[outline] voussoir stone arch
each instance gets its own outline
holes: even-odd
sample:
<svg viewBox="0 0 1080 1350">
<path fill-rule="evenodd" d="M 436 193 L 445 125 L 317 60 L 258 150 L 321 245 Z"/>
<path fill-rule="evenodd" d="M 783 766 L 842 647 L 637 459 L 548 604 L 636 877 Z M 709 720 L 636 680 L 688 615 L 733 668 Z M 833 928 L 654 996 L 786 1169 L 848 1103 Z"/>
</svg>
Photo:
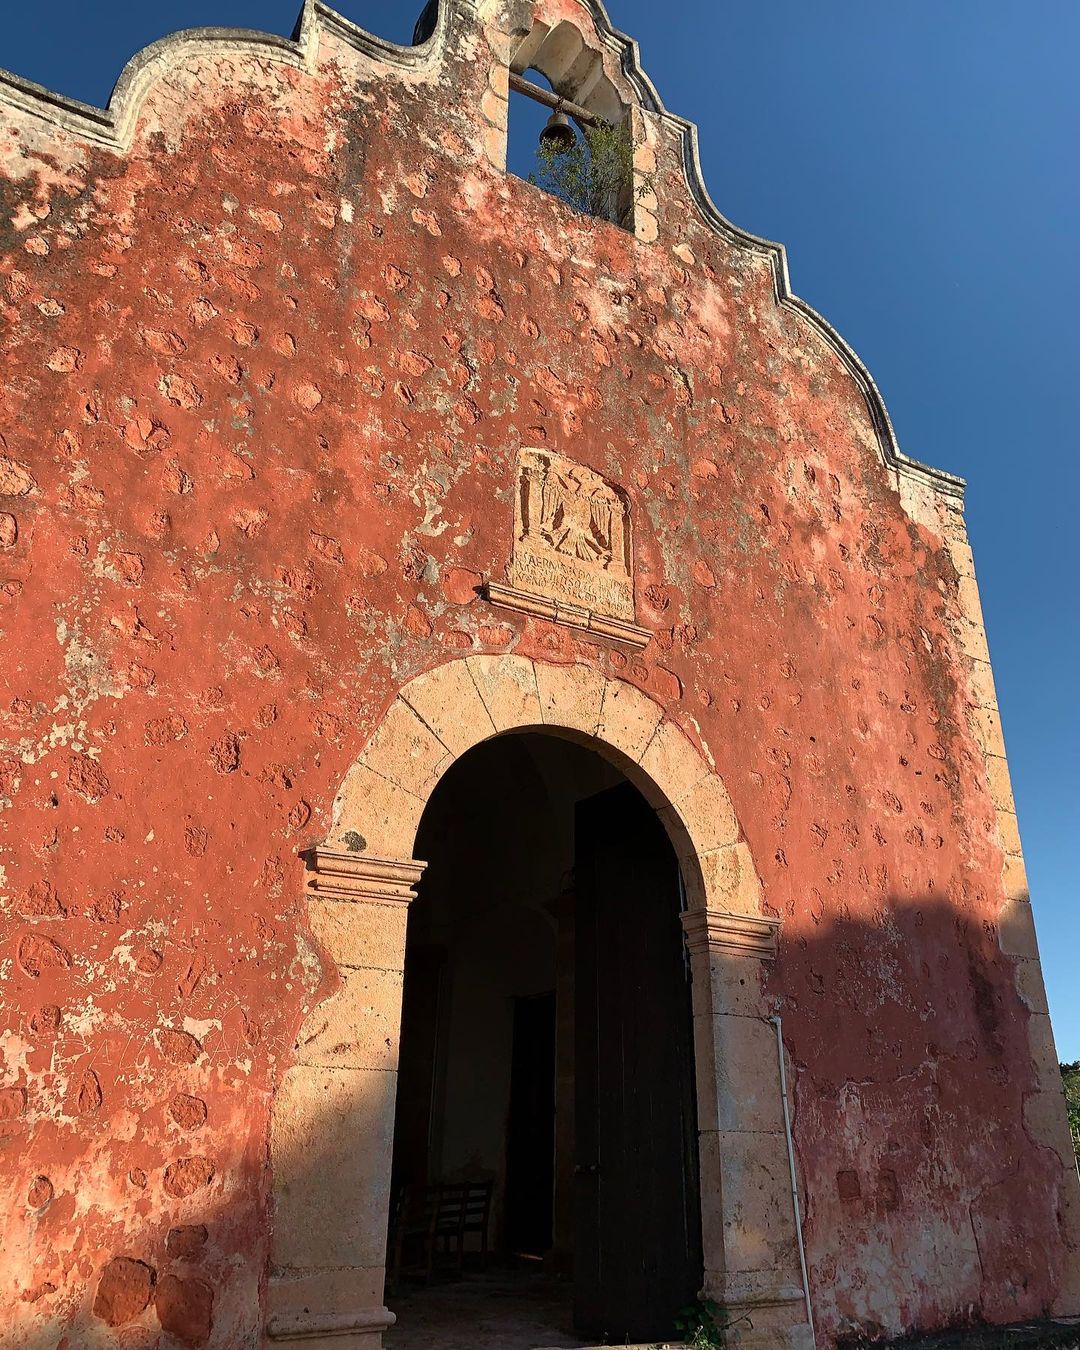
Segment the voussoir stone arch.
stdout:
<svg viewBox="0 0 1080 1350">
<path fill-rule="evenodd" d="M 402 688 L 344 781 L 335 802 L 329 848 L 389 859 L 411 859 L 420 819 L 432 790 L 456 759 L 477 744 L 505 732 L 538 729 L 587 743 L 622 770 L 656 809 L 682 863 L 690 906 L 751 915 L 761 912 L 760 884 L 726 789 L 708 760 L 658 703 L 629 682 L 606 677 L 583 663 L 553 665 L 512 654 L 457 659 L 416 677 Z"/>
<path fill-rule="evenodd" d="M 803 1319 L 775 1037 L 765 1005 L 765 966 L 777 951 L 779 921 L 762 914 L 759 881 L 728 795 L 710 759 L 660 705 L 630 682 L 605 676 L 584 663 L 554 664 L 510 654 L 466 656 L 419 675 L 402 688 L 340 786 L 328 839 L 308 852 L 306 886 L 309 928 L 336 971 L 334 991 L 308 1010 L 274 1100 L 271 1140 L 273 1219 L 266 1344 L 304 1344 L 330 1337 L 357 1350 L 376 1350 L 395 1316 L 382 1303 L 408 909 L 426 864 L 413 856 L 417 831 L 430 794 L 455 760 L 479 743 L 516 731 L 541 730 L 597 749 L 637 786 L 661 819 L 679 857 L 688 900 L 682 917 L 691 969 L 705 1293 L 710 1297 L 771 1320 L 751 1346 L 810 1348 L 812 1337 Z"/>
</svg>

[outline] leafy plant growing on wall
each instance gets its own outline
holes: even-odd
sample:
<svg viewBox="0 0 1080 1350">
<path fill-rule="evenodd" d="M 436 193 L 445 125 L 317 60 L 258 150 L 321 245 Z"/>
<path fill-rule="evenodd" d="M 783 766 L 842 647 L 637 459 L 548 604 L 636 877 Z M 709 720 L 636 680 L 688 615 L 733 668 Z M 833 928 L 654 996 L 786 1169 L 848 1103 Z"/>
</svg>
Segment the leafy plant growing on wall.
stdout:
<svg viewBox="0 0 1080 1350">
<path fill-rule="evenodd" d="M 526 180 L 549 192 L 580 212 L 621 225 L 632 203 L 634 175 L 633 164 L 634 147 L 628 126 L 598 123 L 581 130 L 568 146 L 553 140 L 542 140 L 536 152 L 537 168 Z M 650 189 L 648 183 L 643 181 L 637 187 L 636 195 L 640 197 Z"/>
<path fill-rule="evenodd" d="M 1080 1158 L 1080 1061 L 1069 1063 L 1061 1063 L 1060 1067 L 1067 1106 L 1071 1137 L 1075 1154 Z"/>
<path fill-rule="evenodd" d="M 676 1320 L 676 1329 L 685 1339 L 685 1344 L 692 1350 L 721 1350 L 725 1345 L 724 1332 L 735 1323 L 728 1320 L 727 1308 L 710 1299 L 701 1299 L 695 1304 L 681 1311 Z M 741 1316 L 734 1321 L 745 1320 Z"/>
</svg>

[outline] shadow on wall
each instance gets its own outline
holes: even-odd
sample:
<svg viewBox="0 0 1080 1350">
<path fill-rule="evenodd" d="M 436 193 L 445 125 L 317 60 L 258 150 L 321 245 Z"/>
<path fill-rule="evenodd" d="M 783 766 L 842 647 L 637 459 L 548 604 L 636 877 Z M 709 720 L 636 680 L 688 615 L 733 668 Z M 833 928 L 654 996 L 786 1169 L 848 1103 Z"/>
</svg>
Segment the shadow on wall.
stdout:
<svg viewBox="0 0 1080 1350">
<path fill-rule="evenodd" d="M 1068 1260 L 1060 1213 L 1076 1187 L 1065 1153 L 1039 1140 L 1067 1138 L 1063 1098 L 1037 961 L 1018 962 L 1002 952 L 985 896 L 965 890 L 947 900 L 933 894 L 918 900 L 863 893 L 859 898 L 863 917 L 826 918 L 817 897 L 785 928 L 772 985 L 778 991 L 791 1079 L 805 1234 L 817 1321 L 850 1345 L 869 1344 L 903 1332 L 1016 1321 L 1048 1315 L 1059 1293 Z"/>
<path fill-rule="evenodd" d="M 770 986 L 783 1019 L 806 1240 L 819 1346 L 871 1344 L 902 1332 L 986 1321 L 1006 1323 L 1049 1313 L 1067 1257 L 1057 1221 L 1067 1174 L 1059 1154 L 1030 1137 L 1033 1113 L 1058 1111 L 1067 1142 L 1063 1102 L 1039 1092 L 1028 1043 L 1029 1013 L 1014 988 L 1015 963 L 999 951 L 996 928 L 981 918 L 986 903 L 979 897 L 900 899 L 859 895 L 864 916 L 833 919 L 815 911 L 788 920 Z M 7 1315 L 1 1344 L 31 1350 L 205 1346 L 226 1350 L 257 1343 L 260 1315 L 252 1296 L 264 1260 L 265 1234 L 249 1241 L 248 1271 L 235 1235 L 259 1233 L 262 1186 L 258 1160 L 231 1204 L 221 1200 L 226 1181 L 200 1156 L 198 1123 L 143 1191 L 152 1204 L 139 1241 L 105 1254 L 92 1274 L 72 1270 L 70 1287 L 42 1286 L 34 1243 L 47 1243 L 49 1209 L 63 1202 L 27 1178 L 28 1239 L 24 1252 L 4 1259 L 22 1261 L 22 1303 Z M 300 1130 L 292 1141 L 294 1174 L 276 1222 L 306 1206 L 326 1236 L 346 1228 L 362 1246 L 371 1201 L 351 1192 L 364 1177 L 376 1191 L 389 1185 L 390 1141 L 353 1138 L 329 1101 L 326 1118 Z M 751 1066 L 731 1066 L 730 1091 L 752 1091 Z M 743 1241 L 766 1248 L 767 1234 L 749 1231 Z M 373 1114 L 393 1117 L 385 1100 Z M 1036 1013 L 1046 1009 L 1032 993 Z"/>
</svg>

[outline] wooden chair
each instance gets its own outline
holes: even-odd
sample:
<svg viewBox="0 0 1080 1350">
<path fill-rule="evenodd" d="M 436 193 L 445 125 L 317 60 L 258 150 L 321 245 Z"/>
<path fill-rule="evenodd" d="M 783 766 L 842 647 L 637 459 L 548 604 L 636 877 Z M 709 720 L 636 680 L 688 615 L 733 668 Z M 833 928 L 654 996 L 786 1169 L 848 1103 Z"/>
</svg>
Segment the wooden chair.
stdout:
<svg viewBox="0 0 1080 1350">
<path fill-rule="evenodd" d="M 458 1273 L 464 1269 L 466 1235 L 473 1233 L 479 1235 L 481 1264 L 486 1269 L 489 1244 L 489 1226 L 494 1182 L 486 1181 L 446 1182 L 403 1187 L 395 1198 L 389 1233 L 390 1285 L 397 1282 L 403 1273 L 420 1276 L 426 1283 L 431 1279 L 439 1252 L 448 1259 L 455 1257 Z M 407 1264 L 408 1248 L 415 1253 L 415 1258 Z"/>
<path fill-rule="evenodd" d="M 438 1216 L 438 1186 L 407 1185 L 401 1188 L 396 1196 L 392 1211 L 389 1239 L 390 1268 L 389 1272 L 391 1285 L 396 1284 L 404 1271 L 422 1276 L 425 1281 L 430 1280 L 433 1267 L 435 1247 L 434 1234 Z M 407 1242 L 411 1248 L 419 1250 L 419 1261 L 406 1266 L 405 1261 Z"/>
<path fill-rule="evenodd" d="M 471 1233 L 479 1235 L 481 1266 L 486 1269 L 488 1253 L 488 1234 L 494 1182 L 488 1180 L 443 1183 L 440 1188 L 435 1234 L 436 1240 L 442 1238 L 445 1255 L 450 1256 L 452 1245 L 456 1250 L 458 1272 L 462 1272 L 464 1265 L 466 1236 Z"/>
</svg>

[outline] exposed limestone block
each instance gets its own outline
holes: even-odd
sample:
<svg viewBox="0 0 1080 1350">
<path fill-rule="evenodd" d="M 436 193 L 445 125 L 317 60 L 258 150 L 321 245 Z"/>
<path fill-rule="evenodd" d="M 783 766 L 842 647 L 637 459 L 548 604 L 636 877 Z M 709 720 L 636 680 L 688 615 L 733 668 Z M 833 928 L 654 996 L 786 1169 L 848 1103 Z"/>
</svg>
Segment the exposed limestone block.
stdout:
<svg viewBox="0 0 1080 1350">
<path fill-rule="evenodd" d="M 1002 951 L 1009 955 L 1026 959 L 1038 959 L 1038 949 L 1033 916 L 1030 904 L 1020 900 L 1014 900 L 1006 903 L 1001 910 L 999 918 L 999 940 Z"/>
<path fill-rule="evenodd" d="M 298 1038 L 295 1054 L 299 1063 L 314 1066 L 338 1066 L 349 1069 L 396 1069 L 401 1013 L 402 977 L 400 970 L 382 970 L 371 968 L 342 968 L 341 987 L 308 1016 Z"/>
<path fill-rule="evenodd" d="M 382 857 L 409 857 L 425 801 L 359 763 L 350 772 L 343 784 L 334 805 L 334 833 L 340 847 L 369 853 Z"/>
<path fill-rule="evenodd" d="M 1030 897 L 1026 871 L 1022 857 L 1017 855 L 1006 857 L 1003 862 L 1002 879 L 1006 901 L 1028 902 Z"/>
<path fill-rule="evenodd" d="M 701 1126 L 724 1131 L 774 1133 L 783 1130 L 783 1119 L 775 1028 L 764 1019 L 723 1013 L 714 1015 L 712 1031 L 716 1082 L 717 1107 L 715 1124 Z"/>
<path fill-rule="evenodd" d="M 533 663 L 523 658 L 508 656 L 466 657 L 466 663 L 494 726 L 499 730 L 543 724 Z"/>
<path fill-rule="evenodd" d="M 712 773 L 706 773 L 685 795 L 677 799 L 673 806 L 661 808 L 661 818 L 677 817 L 690 843 L 689 847 L 694 855 L 709 852 L 734 844 L 738 840 L 739 828 L 729 796 L 720 779 Z M 676 845 L 676 850 L 682 856 L 686 846 Z"/>
<path fill-rule="evenodd" d="M 496 728 L 465 662 L 450 662 L 412 680 L 403 688 L 401 698 L 414 709 L 439 738 L 455 755 L 459 755 L 479 742 L 496 733 Z"/>
<path fill-rule="evenodd" d="M 703 853 L 698 860 L 704 889 L 705 901 L 708 907 L 739 914 L 757 915 L 761 908 L 761 893 L 760 884 L 748 846 L 744 843 L 736 843 Z"/>
<path fill-rule="evenodd" d="M 980 749 L 988 756 L 1004 757 L 1005 753 L 1000 717 L 995 707 L 981 707 L 969 711 L 968 719 L 972 734 Z"/>
<path fill-rule="evenodd" d="M 396 903 L 376 904 L 312 899 L 308 904 L 308 918 L 313 932 L 326 948 L 331 958 L 339 965 L 345 967 L 362 967 L 392 971 L 403 970 L 408 909 L 405 904 Z"/>
<path fill-rule="evenodd" d="M 451 752 L 407 702 L 398 698 L 391 706 L 363 753 L 362 762 L 367 768 L 419 798 L 426 798 L 443 770 L 452 762 Z"/>
<path fill-rule="evenodd" d="M 1017 962 L 1015 980 L 1017 991 L 1026 1006 L 1033 1014 L 1048 1014 L 1047 998 L 1040 960 L 1024 960 Z"/>
<path fill-rule="evenodd" d="M 1064 1166 L 1075 1169 L 1075 1158 L 1065 1110 L 1062 1090 L 1054 1090 L 1034 1092 L 1024 1098 L 1024 1124 L 1034 1140 L 1054 1149 L 1061 1159 Z"/>
<path fill-rule="evenodd" d="M 669 720 L 665 719 L 659 723 L 639 760 L 641 769 L 651 782 L 661 786 L 662 796 L 653 803 L 661 806 L 670 803 L 677 806 L 709 776 L 709 767 L 681 729 Z M 648 797 L 648 789 L 643 789 Z"/>
<path fill-rule="evenodd" d="M 618 750 L 634 763 L 639 762 L 663 715 L 661 706 L 630 684 L 612 680 L 606 687 L 597 732 L 598 739 Z"/>
<path fill-rule="evenodd" d="M 1003 852 L 1008 856 L 1021 856 L 1022 852 L 1018 822 L 1015 812 L 1011 810 L 999 810 L 996 814 L 998 834 Z"/>
<path fill-rule="evenodd" d="M 381 1152 L 391 1146 L 396 1075 L 375 1069 L 354 1069 L 297 1065 L 286 1072 L 274 1102 L 272 1141 L 275 1175 L 275 1210 L 273 1260 L 276 1266 L 296 1269 L 382 1266 L 390 1177 L 382 1165 Z M 347 1194 L 350 1205 L 341 1204 Z"/>
<path fill-rule="evenodd" d="M 728 1254 L 727 1275 L 751 1272 L 789 1269 L 795 1246 L 794 1220 L 790 1206 L 777 1206 L 776 1197 L 785 1187 L 790 1195 L 789 1167 L 783 1132 L 750 1134 L 740 1131 L 720 1131 L 701 1135 L 701 1162 L 703 1177 L 708 1178 L 708 1194 L 714 1198 L 703 1214 L 703 1230 L 710 1246 L 719 1247 Z"/>
<path fill-rule="evenodd" d="M 558 665 L 538 660 L 535 665 L 535 675 L 542 717 L 546 725 L 574 729 L 592 737 L 597 731 L 607 682 L 600 674 L 584 664 Z"/>
<path fill-rule="evenodd" d="M 1000 812 L 1016 814 L 1007 761 L 1002 758 L 988 756 L 986 761 L 987 767 L 987 775 L 991 798 Z"/>
</svg>

